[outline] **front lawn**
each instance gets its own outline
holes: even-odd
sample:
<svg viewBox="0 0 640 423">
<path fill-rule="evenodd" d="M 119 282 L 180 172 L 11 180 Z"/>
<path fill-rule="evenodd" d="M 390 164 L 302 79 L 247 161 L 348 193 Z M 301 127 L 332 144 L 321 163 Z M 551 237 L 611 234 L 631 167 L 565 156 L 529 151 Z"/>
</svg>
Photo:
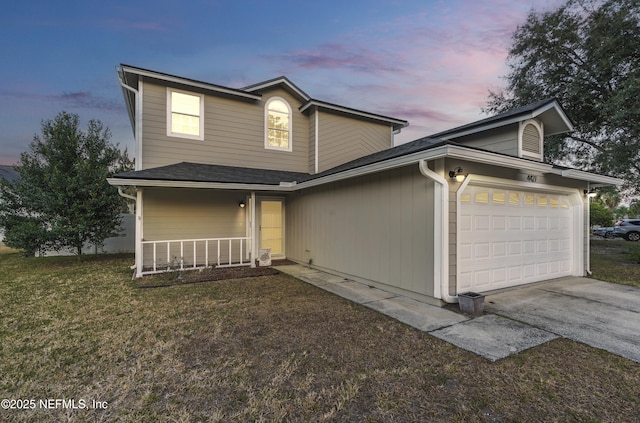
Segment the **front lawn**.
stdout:
<svg viewBox="0 0 640 423">
<path fill-rule="evenodd" d="M 635 250 L 640 249 L 640 243 L 625 241 L 621 239 L 603 240 L 591 240 L 591 269 L 593 274 L 593 278 L 610 282 L 640 287 L 640 264 L 636 257 L 639 253 L 632 254 Z"/>
<path fill-rule="evenodd" d="M 36 400 L 34 409 L 0 409 L 0 421 L 52 422 L 57 421 L 226 421 L 362 421 L 379 422 L 452 421 L 635 421 L 640 415 L 640 365 L 598 349 L 561 339 L 493 363 L 378 313 L 281 274 L 144 289 L 131 279 L 132 256 L 91 256 L 78 263 L 74 257 L 27 259 L 15 254 L 0 254 L 0 399 Z M 56 399 L 74 400 L 75 410 L 70 402 L 50 402 Z"/>
</svg>

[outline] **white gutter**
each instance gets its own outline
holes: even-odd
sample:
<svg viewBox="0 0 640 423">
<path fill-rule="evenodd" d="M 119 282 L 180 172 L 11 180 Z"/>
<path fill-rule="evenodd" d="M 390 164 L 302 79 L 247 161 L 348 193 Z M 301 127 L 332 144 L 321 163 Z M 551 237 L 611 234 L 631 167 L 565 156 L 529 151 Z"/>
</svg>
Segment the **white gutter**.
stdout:
<svg viewBox="0 0 640 423">
<path fill-rule="evenodd" d="M 234 96 L 251 100 L 259 100 L 263 97 L 258 94 L 254 94 L 231 88 L 216 85 L 175 76 L 124 65 L 120 68 L 125 72 L 136 74 L 140 76 L 152 78 L 168 82 L 176 83 L 189 86 Z"/>
<path fill-rule="evenodd" d="M 298 185 L 291 183 L 287 183 L 283 185 L 252 184 L 232 183 L 208 182 L 186 181 L 159 180 L 137 179 L 113 178 L 107 178 L 107 182 L 111 185 L 118 186 L 162 187 L 167 188 L 191 188 L 214 189 L 240 190 L 255 191 L 282 191 L 286 192 L 295 190 Z"/>
<path fill-rule="evenodd" d="M 618 178 L 602 175 L 595 174 L 575 169 L 567 169 L 563 170 L 559 169 L 554 169 L 553 173 L 569 178 L 574 179 L 583 180 L 592 183 L 609 185 L 613 185 L 620 186 L 624 181 Z"/>
<path fill-rule="evenodd" d="M 505 156 L 489 152 L 485 152 L 454 145 L 444 145 L 437 147 L 394 158 L 347 170 L 299 183 L 288 183 L 277 185 L 210 182 L 159 180 L 108 178 L 107 181 L 112 185 L 132 185 L 153 187 L 204 188 L 258 191 L 262 190 L 291 192 L 320 185 L 378 172 L 382 170 L 386 170 L 414 164 L 424 160 L 433 160 L 443 158 L 451 158 L 533 172 L 537 172 L 541 174 L 552 173 L 573 179 L 617 185 L 623 182 L 618 179 L 576 170 L 564 170 L 554 169 L 552 165 L 514 157 Z"/>
<path fill-rule="evenodd" d="M 441 299 L 448 303 L 458 303 L 458 297 L 449 295 L 449 262 L 448 257 L 449 245 L 449 207 L 448 203 L 449 185 L 445 178 L 428 168 L 426 160 L 422 159 L 419 163 L 419 170 L 423 176 L 434 181 L 434 279 L 434 297 Z"/>
<path fill-rule="evenodd" d="M 135 201 L 137 201 L 137 197 L 127 194 L 122 191 L 122 186 L 118 186 L 118 192 L 121 197 L 129 199 Z"/>
</svg>

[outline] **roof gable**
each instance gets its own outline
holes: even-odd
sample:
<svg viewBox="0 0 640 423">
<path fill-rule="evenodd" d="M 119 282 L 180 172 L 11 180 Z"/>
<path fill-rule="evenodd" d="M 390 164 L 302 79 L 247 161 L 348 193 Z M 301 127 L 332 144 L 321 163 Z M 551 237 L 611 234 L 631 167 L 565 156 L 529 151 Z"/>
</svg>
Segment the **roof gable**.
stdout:
<svg viewBox="0 0 640 423">
<path fill-rule="evenodd" d="M 543 121 L 546 135 L 554 135 L 567 132 L 573 130 L 573 125 L 561 106 L 554 98 L 549 98 L 504 112 L 484 119 L 431 135 L 432 138 L 452 139 L 508 125 L 529 119 L 537 118 Z"/>
<path fill-rule="evenodd" d="M 247 86 L 241 89 L 244 91 L 252 93 L 258 93 L 276 87 L 281 87 L 299 99 L 303 103 L 309 101 L 311 98 L 305 92 L 284 76 L 281 76 L 276 78 Z"/>
</svg>

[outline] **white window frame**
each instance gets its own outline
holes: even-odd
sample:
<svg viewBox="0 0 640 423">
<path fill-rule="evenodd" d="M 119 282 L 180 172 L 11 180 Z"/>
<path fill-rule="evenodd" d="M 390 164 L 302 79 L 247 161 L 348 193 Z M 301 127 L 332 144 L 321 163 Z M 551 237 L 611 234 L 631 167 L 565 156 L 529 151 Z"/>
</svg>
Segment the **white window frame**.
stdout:
<svg viewBox="0 0 640 423">
<path fill-rule="evenodd" d="M 265 103 L 264 114 L 265 127 L 264 134 L 264 143 L 265 149 L 292 152 L 292 144 L 293 136 L 292 138 L 293 128 L 293 115 L 291 107 L 288 102 L 284 99 L 280 97 L 272 97 Z M 289 115 L 288 145 L 288 148 L 277 147 L 269 145 L 269 104 L 274 101 L 281 101 L 287 106 Z"/>
<path fill-rule="evenodd" d="M 204 140 L 204 94 L 196 93 L 167 87 L 166 91 L 167 95 L 167 126 L 167 136 L 172 137 L 191 139 L 200 140 Z M 200 100 L 199 131 L 198 135 L 187 134 L 172 131 L 172 92 L 198 97 Z"/>
</svg>

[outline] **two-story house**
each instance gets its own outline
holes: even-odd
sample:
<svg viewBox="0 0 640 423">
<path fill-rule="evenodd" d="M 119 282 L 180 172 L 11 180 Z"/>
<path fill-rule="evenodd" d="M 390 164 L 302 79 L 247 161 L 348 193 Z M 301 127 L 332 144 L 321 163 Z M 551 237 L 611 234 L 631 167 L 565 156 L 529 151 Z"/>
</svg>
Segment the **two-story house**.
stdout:
<svg viewBox="0 0 640 423">
<path fill-rule="evenodd" d="M 589 272 L 588 193 L 596 185 L 620 184 L 618 179 L 543 163 L 544 136 L 572 131 L 572 124 L 556 100 L 547 100 L 395 147 L 393 136 L 408 124 L 405 120 L 371 113 L 313 99 L 284 76 L 240 89 L 231 88 L 124 65 L 117 69 L 135 136 L 136 169 L 108 179 L 113 186 L 136 186 L 136 276 L 169 270 L 229 265 L 254 265 L 261 251 L 270 251 L 273 258 L 284 257 L 342 276 L 431 303 L 455 302 L 457 293 L 468 291 L 486 291 L 571 275 L 582 276 Z"/>
</svg>

